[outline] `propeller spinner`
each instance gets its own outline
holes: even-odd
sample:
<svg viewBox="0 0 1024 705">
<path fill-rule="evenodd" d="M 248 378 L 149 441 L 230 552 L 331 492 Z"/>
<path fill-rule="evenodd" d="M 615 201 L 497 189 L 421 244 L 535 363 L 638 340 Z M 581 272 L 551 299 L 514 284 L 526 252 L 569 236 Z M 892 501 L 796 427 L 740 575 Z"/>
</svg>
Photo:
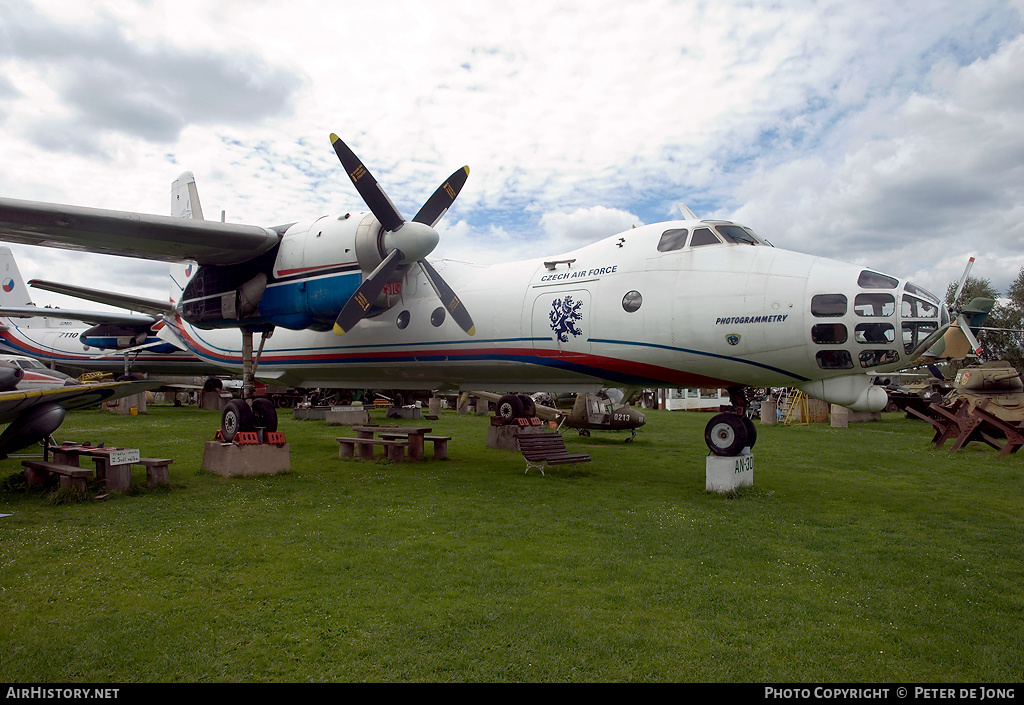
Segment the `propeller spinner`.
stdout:
<svg viewBox="0 0 1024 705">
<path fill-rule="evenodd" d="M 372 175 L 353 152 L 337 135 L 332 133 L 331 140 L 337 154 L 349 177 L 366 204 L 384 229 L 383 246 L 387 253 L 383 260 L 363 282 L 344 305 L 335 322 L 334 333 L 341 335 L 350 330 L 367 315 L 371 307 L 399 266 L 417 263 L 446 308 L 459 326 L 470 335 L 475 335 L 475 326 L 468 312 L 457 295 L 425 258 L 438 245 L 439 236 L 433 227 L 448 210 L 468 178 L 469 168 L 463 167 L 454 172 L 430 197 L 411 221 L 406 221 Z"/>
</svg>

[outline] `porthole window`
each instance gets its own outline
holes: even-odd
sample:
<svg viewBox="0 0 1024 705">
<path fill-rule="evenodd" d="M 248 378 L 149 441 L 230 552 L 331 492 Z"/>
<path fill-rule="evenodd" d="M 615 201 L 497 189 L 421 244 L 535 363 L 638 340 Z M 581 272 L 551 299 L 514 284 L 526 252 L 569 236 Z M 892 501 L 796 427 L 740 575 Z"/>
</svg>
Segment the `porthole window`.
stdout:
<svg viewBox="0 0 1024 705">
<path fill-rule="evenodd" d="M 886 323 L 863 323 L 857 325 L 855 331 L 855 338 L 858 343 L 865 344 L 892 344 L 895 340 L 895 329 L 893 325 Z"/>
<path fill-rule="evenodd" d="M 820 294 L 812 297 L 811 306 L 812 314 L 817 317 L 837 317 L 845 315 L 847 310 L 847 299 L 845 295 L 841 294 Z"/>
<path fill-rule="evenodd" d="M 396 323 L 398 328 L 402 330 L 406 329 L 409 324 L 411 319 L 411 315 L 408 310 L 404 310 L 398 315 Z"/>
<path fill-rule="evenodd" d="M 430 319 L 431 324 L 435 327 L 440 327 L 443 323 L 446 316 L 444 307 L 437 307 L 432 313 Z"/>
<path fill-rule="evenodd" d="M 816 353 L 816 360 L 819 367 L 826 370 L 841 369 L 853 369 L 853 364 L 851 354 L 844 350 L 824 350 Z"/>
<path fill-rule="evenodd" d="M 622 300 L 622 308 L 628 313 L 636 312 L 642 306 L 642 295 L 637 291 L 633 290 L 625 294 Z"/>
<path fill-rule="evenodd" d="M 872 349 L 861 351 L 858 355 L 860 366 L 865 369 L 874 368 L 883 365 L 894 363 L 899 361 L 899 355 L 897 351 L 889 349 Z"/>
<path fill-rule="evenodd" d="M 895 311 L 895 299 L 892 294 L 882 293 L 863 293 L 857 295 L 855 299 L 854 309 L 856 314 L 861 317 L 888 317 L 893 315 Z"/>
<path fill-rule="evenodd" d="M 816 324 L 812 326 L 811 333 L 813 342 L 820 344 L 841 344 L 846 342 L 848 335 L 846 326 L 842 324 Z"/>
</svg>

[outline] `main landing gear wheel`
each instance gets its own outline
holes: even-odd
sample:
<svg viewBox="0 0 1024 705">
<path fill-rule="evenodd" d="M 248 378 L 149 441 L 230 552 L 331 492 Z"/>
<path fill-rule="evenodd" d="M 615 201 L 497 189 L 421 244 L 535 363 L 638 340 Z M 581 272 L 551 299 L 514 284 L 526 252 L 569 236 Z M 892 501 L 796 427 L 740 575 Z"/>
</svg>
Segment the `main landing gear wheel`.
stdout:
<svg viewBox="0 0 1024 705">
<path fill-rule="evenodd" d="M 224 441 L 230 443 L 239 432 L 254 431 L 253 412 L 244 400 L 232 399 L 225 406 L 222 416 L 222 423 L 221 430 Z"/>
<path fill-rule="evenodd" d="M 276 407 L 273 401 L 265 398 L 256 398 L 252 404 L 253 426 L 256 428 L 261 428 L 266 432 L 276 432 L 278 425 L 278 417 Z"/>
<path fill-rule="evenodd" d="M 740 454 L 745 447 L 752 447 L 756 441 L 756 429 L 752 421 L 744 416 L 732 413 L 722 413 L 713 417 L 707 425 L 705 431 L 705 441 L 712 453 L 719 456 L 735 456 Z"/>
<path fill-rule="evenodd" d="M 496 414 L 507 422 L 522 417 L 524 412 L 523 403 L 519 396 L 512 394 L 507 394 L 500 397 L 497 403 Z"/>
</svg>

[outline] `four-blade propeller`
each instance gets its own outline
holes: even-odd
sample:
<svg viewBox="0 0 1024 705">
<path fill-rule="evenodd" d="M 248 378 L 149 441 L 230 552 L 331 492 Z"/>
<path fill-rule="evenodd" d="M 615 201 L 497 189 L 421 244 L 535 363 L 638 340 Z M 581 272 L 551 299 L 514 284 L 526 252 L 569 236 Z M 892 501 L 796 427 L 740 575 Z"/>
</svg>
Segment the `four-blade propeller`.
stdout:
<svg viewBox="0 0 1024 705">
<path fill-rule="evenodd" d="M 959 309 L 963 308 L 956 303 L 959 298 L 967 281 L 971 269 L 975 261 L 975 257 L 970 257 L 967 265 L 952 299 L 953 305 L 958 308 L 950 312 L 955 316 L 955 322 L 958 327 L 969 343 L 972 352 L 976 355 L 980 354 L 982 350 L 981 346 L 970 327 L 968 320 L 964 313 Z"/>
<path fill-rule="evenodd" d="M 469 313 L 456 294 L 425 258 L 437 245 L 439 237 L 433 227 L 448 210 L 467 180 L 469 168 L 463 167 L 452 174 L 430 197 L 411 221 L 406 221 L 376 180 L 352 151 L 337 135 L 332 133 L 331 140 L 337 154 L 351 181 L 384 230 L 382 254 L 387 253 L 381 262 L 362 283 L 342 308 L 335 322 L 334 331 L 338 336 L 350 330 L 366 316 L 390 279 L 401 265 L 418 264 L 445 307 L 457 324 L 470 335 L 475 335 L 475 327 Z"/>
</svg>

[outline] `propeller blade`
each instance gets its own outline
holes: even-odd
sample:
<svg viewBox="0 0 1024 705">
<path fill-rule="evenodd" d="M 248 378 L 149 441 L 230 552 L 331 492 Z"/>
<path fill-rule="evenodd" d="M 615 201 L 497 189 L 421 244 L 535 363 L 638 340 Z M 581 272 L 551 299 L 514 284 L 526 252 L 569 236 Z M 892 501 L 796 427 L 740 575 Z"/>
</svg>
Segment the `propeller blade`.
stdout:
<svg viewBox="0 0 1024 705">
<path fill-rule="evenodd" d="M 471 336 L 475 334 L 475 326 L 470 315 L 464 305 L 455 293 L 438 273 L 425 259 L 420 259 L 418 263 L 443 304 L 460 327 Z"/>
<path fill-rule="evenodd" d="M 414 217 L 413 221 L 433 227 L 444 215 L 450 207 L 466 182 L 469 174 L 469 166 L 464 166 L 453 173 L 431 196 Z"/>
<path fill-rule="evenodd" d="M 405 222 L 400 213 L 372 175 L 365 167 L 360 160 L 351 150 L 336 134 L 332 133 L 330 137 L 336 152 L 343 166 L 357 190 L 372 213 L 387 231 L 394 231 L 400 228 Z"/>
<path fill-rule="evenodd" d="M 975 257 L 970 257 L 969 261 L 961 278 L 953 298 L 952 304 L 955 305 L 964 287 L 971 269 L 975 261 Z"/>
<path fill-rule="evenodd" d="M 971 330 L 965 315 L 961 314 L 957 319 L 957 324 L 969 343 L 971 347 L 972 352 L 977 355 L 981 353 L 982 349 L 978 341 Z"/>
<path fill-rule="evenodd" d="M 357 289 L 346 303 L 336 319 L 333 329 L 336 335 L 341 335 L 352 329 L 358 322 L 365 318 L 367 313 L 400 263 L 404 256 L 400 250 L 394 249 Z"/>
</svg>

